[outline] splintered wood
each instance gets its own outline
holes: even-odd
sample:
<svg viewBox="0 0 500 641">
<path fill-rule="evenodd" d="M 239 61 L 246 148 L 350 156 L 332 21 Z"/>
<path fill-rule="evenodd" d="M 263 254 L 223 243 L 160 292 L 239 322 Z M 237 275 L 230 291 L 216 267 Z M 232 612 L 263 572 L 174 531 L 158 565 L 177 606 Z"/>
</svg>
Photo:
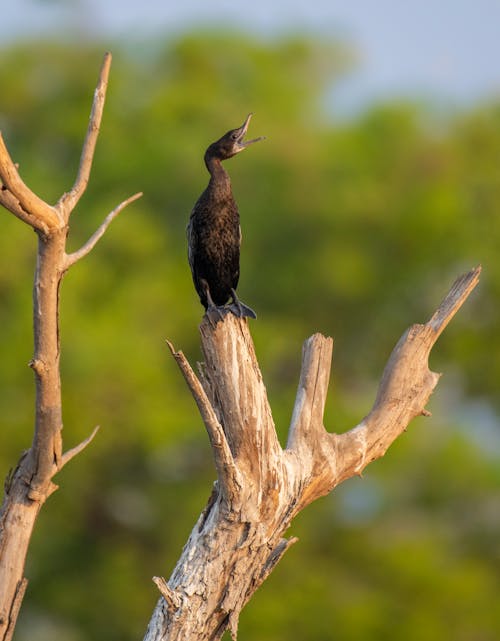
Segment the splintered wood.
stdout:
<svg viewBox="0 0 500 641">
<path fill-rule="evenodd" d="M 195 526 L 169 581 L 158 583 L 162 595 L 154 612 L 145 641 L 187 640 L 219 640 L 227 628 L 235 639 L 240 611 L 295 540 L 283 537 L 295 515 L 308 504 L 327 493 L 344 480 L 361 472 L 369 463 L 382 456 L 415 416 L 429 414 L 425 406 L 440 377 L 428 368 L 429 354 L 439 335 L 477 284 L 480 272 L 479 266 L 457 280 L 429 323 L 410 327 L 396 345 L 386 365 L 372 410 L 358 425 L 345 433 L 335 434 L 324 429 L 323 417 L 328 388 L 333 347 L 333 340 L 316 333 L 304 343 L 301 374 L 286 449 L 280 446 L 247 322 L 230 314 L 215 325 L 204 319 L 200 328 L 204 360 L 198 378 L 181 352 L 169 345 L 197 403 L 211 441 L 218 478 L 207 506 Z"/>
</svg>

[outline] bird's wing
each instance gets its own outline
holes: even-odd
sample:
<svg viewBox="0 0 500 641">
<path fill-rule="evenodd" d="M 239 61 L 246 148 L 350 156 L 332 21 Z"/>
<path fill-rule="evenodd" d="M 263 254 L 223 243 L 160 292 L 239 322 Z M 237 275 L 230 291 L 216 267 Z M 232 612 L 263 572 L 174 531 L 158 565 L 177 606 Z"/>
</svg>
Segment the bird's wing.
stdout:
<svg viewBox="0 0 500 641">
<path fill-rule="evenodd" d="M 194 233 L 192 221 L 192 215 L 189 220 L 188 224 L 186 228 L 187 243 L 188 249 L 188 261 L 191 268 L 193 271 L 193 257 Z"/>
</svg>

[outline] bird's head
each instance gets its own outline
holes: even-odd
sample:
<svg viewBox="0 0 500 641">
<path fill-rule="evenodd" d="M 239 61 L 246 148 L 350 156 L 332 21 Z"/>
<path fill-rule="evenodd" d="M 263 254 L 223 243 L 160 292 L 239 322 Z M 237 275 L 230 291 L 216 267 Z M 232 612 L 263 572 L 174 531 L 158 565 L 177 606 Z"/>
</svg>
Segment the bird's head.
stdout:
<svg viewBox="0 0 500 641">
<path fill-rule="evenodd" d="M 218 140 L 210 145 L 207 150 L 205 156 L 225 160 L 234 156 L 242 151 L 252 144 L 265 138 L 261 137 L 245 141 L 244 139 L 253 113 L 250 113 L 243 124 L 239 127 L 229 131 Z"/>
</svg>

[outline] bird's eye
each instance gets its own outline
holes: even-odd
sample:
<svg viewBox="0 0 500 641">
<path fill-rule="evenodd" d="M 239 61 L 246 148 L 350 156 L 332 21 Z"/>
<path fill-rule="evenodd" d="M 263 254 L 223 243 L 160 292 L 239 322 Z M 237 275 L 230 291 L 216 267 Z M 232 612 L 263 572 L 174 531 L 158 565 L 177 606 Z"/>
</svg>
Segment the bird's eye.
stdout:
<svg viewBox="0 0 500 641">
<path fill-rule="evenodd" d="M 231 134 L 231 139 L 233 140 L 237 140 L 238 136 L 236 133 L 232 133 L 234 134 Z"/>
</svg>

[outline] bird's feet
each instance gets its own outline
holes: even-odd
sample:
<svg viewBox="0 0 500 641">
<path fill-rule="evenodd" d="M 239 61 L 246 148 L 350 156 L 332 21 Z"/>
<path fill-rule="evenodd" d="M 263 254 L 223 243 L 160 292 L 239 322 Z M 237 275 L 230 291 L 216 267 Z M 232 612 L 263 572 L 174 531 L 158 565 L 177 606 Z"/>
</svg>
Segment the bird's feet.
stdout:
<svg viewBox="0 0 500 641">
<path fill-rule="evenodd" d="M 202 281 L 202 285 L 204 286 L 206 298 L 206 312 L 205 314 L 209 322 L 214 329 L 219 321 L 223 321 L 225 316 L 230 312 L 239 318 L 247 317 L 256 319 L 257 317 L 254 311 L 249 307 L 239 300 L 234 289 L 231 289 L 232 302 L 223 306 L 217 306 L 214 302 L 211 296 L 210 290 L 206 281 Z"/>
<path fill-rule="evenodd" d="M 210 324 L 214 329 L 219 321 L 223 321 L 225 316 L 230 312 L 229 308 L 225 306 L 223 307 L 219 307 L 214 304 L 209 304 L 209 306 L 207 307 L 205 315 L 210 323 Z"/>
<path fill-rule="evenodd" d="M 205 280 L 201 281 L 203 287 L 205 291 L 206 301 L 206 312 L 205 314 L 210 324 L 214 329 L 219 321 L 223 320 L 228 311 L 225 307 L 218 307 L 214 302 L 212 298 L 208 284 Z"/>
<path fill-rule="evenodd" d="M 240 318 L 247 317 L 255 319 L 257 318 L 256 313 L 249 307 L 239 300 L 234 289 L 231 289 L 232 301 L 227 307 L 233 314 Z"/>
</svg>

